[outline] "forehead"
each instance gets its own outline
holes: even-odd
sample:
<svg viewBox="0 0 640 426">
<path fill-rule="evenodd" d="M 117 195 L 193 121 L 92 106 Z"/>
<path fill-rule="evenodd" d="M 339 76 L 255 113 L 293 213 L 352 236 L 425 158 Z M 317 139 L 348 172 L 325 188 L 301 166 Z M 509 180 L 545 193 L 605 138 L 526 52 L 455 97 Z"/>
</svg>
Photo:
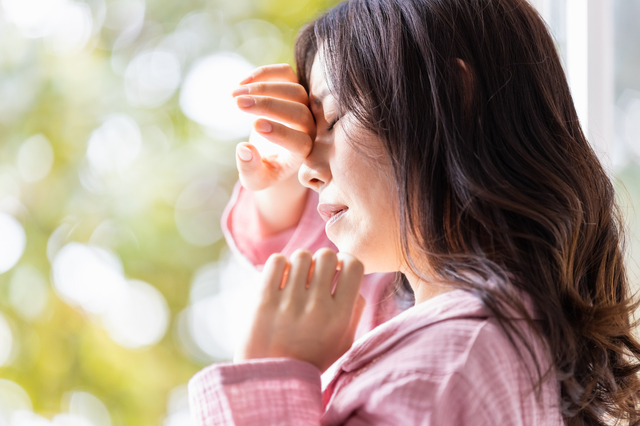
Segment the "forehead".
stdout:
<svg viewBox="0 0 640 426">
<path fill-rule="evenodd" d="M 318 53 L 316 53 L 310 75 L 309 90 L 310 88 L 310 101 L 317 106 L 321 106 L 323 99 L 329 95 L 330 95 L 323 64 L 321 57 Z"/>
</svg>

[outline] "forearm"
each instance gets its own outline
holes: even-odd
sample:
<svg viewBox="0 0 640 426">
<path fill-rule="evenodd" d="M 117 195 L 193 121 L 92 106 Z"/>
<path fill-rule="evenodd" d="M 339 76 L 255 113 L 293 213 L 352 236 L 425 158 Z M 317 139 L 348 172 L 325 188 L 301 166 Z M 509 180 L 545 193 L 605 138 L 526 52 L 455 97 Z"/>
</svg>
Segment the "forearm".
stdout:
<svg viewBox="0 0 640 426">
<path fill-rule="evenodd" d="M 197 373 L 189 382 L 189 391 L 190 407 L 194 424 L 198 426 L 229 425 L 239 426 L 266 425 L 292 425 L 319 426 L 323 410 L 320 373 L 317 368 L 305 362 L 286 358 L 268 358 L 236 364 L 214 364 Z"/>
<path fill-rule="evenodd" d="M 260 222 L 261 237 L 265 238 L 295 226 L 299 223 L 304 211 L 308 189 L 300 184 L 297 175 L 293 175 L 292 177 L 269 187 L 263 190 L 254 192 L 255 201 Z"/>
</svg>

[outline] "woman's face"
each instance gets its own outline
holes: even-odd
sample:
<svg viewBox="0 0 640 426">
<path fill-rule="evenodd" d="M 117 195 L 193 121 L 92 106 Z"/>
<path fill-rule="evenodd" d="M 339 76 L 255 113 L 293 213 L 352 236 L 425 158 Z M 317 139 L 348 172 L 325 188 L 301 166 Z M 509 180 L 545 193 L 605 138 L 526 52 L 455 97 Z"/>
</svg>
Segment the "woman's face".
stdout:
<svg viewBox="0 0 640 426">
<path fill-rule="evenodd" d="M 390 160 L 380 139 L 357 123 L 352 114 L 345 114 L 332 126 L 338 117 L 336 100 L 329 92 L 321 61 L 316 54 L 310 77 L 310 105 L 317 124 L 317 134 L 312 151 L 301 168 L 299 176 L 301 183 L 319 193 L 318 211 L 325 220 L 327 236 L 341 251 L 354 255 L 364 264 L 366 273 L 399 271 L 401 267 L 398 232 L 399 228 L 397 195 Z"/>
</svg>

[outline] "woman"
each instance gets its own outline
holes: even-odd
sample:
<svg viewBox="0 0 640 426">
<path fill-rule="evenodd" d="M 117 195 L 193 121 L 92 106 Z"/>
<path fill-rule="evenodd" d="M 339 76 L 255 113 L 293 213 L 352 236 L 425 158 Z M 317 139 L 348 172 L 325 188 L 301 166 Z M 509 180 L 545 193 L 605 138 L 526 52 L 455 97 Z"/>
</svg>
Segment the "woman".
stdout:
<svg viewBox="0 0 640 426">
<path fill-rule="evenodd" d="M 636 309 L 625 274 L 621 227 L 611 183 L 582 133 L 555 47 L 540 17 L 525 0 L 352 0 L 339 5 L 301 31 L 296 46 L 297 78 L 287 66 L 261 67 L 234 92 L 239 108 L 263 117 L 255 122 L 256 131 L 291 151 L 289 155 L 265 159 L 249 144 L 240 144 L 237 151 L 241 185 L 226 222 L 239 250 L 259 266 L 270 249 L 316 249 L 325 242 L 308 207 L 319 199 L 318 212 L 326 221 L 326 235 L 341 252 L 296 250 L 291 256 L 273 255 L 264 264 L 262 301 L 235 364 L 213 365 L 197 374 L 190 383 L 191 404 L 197 424 L 494 425 L 603 425 L 617 421 L 640 425 L 640 345 L 633 334 L 632 312 Z M 365 305 L 358 292 L 363 273 L 389 273 L 401 271 L 415 298 L 415 305 L 352 342 Z M 362 293 L 375 308 L 364 323 L 374 327 L 373 316 L 397 314 L 386 307 L 389 275 L 374 275 L 362 284 Z M 318 193 L 317 199 L 293 181 L 299 168 L 299 182 Z"/>
</svg>

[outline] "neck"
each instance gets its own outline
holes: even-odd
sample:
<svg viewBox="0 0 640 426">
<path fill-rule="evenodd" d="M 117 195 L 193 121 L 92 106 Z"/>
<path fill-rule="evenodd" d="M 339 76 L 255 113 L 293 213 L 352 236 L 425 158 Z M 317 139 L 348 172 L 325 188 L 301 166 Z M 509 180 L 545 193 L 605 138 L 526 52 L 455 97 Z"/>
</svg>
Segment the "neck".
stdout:
<svg viewBox="0 0 640 426">
<path fill-rule="evenodd" d="M 417 275 L 409 269 L 401 271 L 406 277 L 414 293 L 416 305 L 421 303 L 434 297 L 452 290 L 452 289 L 442 285 L 434 284 L 435 280 L 427 280 Z"/>
</svg>

